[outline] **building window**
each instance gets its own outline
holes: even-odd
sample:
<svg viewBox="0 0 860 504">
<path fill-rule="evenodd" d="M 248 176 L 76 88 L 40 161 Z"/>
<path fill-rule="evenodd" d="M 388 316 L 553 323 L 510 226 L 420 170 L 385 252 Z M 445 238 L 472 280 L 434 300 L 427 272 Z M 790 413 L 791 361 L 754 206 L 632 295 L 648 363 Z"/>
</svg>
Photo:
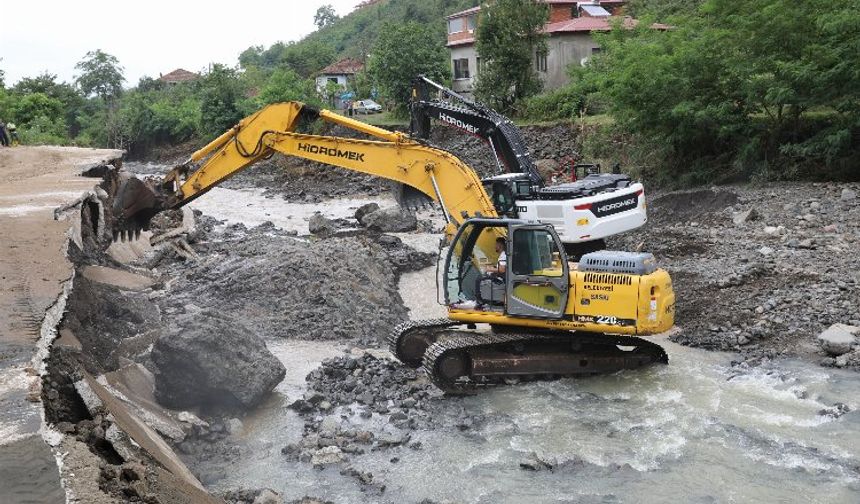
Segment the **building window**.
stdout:
<svg viewBox="0 0 860 504">
<path fill-rule="evenodd" d="M 539 50 L 536 52 L 535 63 L 535 67 L 537 71 L 542 72 L 547 72 L 547 50 Z"/>
<path fill-rule="evenodd" d="M 601 52 L 601 48 L 599 47 L 595 47 L 591 49 L 591 52 L 592 56 L 599 54 Z"/>
<path fill-rule="evenodd" d="M 468 28 L 469 32 L 474 32 L 474 31 L 476 27 L 476 16 L 470 16 L 468 19 Z"/>
<path fill-rule="evenodd" d="M 469 68 L 469 62 L 467 58 L 463 58 L 459 59 L 453 59 L 454 69 L 454 79 L 470 79 Z"/>
<path fill-rule="evenodd" d="M 482 61 L 480 57 L 481 56 L 476 56 L 476 70 L 475 74 L 478 75 L 482 70 Z"/>
<path fill-rule="evenodd" d="M 463 31 L 463 22 L 462 18 L 456 18 L 448 20 L 448 33 L 451 34 L 458 33 Z"/>
<path fill-rule="evenodd" d="M 336 77 L 328 77 L 327 80 L 330 83 L 338 84 L 338 78 Z"/>
</svg>

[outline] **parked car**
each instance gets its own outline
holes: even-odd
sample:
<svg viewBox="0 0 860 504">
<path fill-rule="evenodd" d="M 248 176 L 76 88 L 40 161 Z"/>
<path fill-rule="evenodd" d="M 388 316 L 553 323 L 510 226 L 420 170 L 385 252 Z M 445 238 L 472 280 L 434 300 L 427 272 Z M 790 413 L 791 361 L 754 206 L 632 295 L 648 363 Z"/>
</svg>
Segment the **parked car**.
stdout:
<svg viewBox="0 0 860 504">
<path fill-rule="evenodd" d="M 364 100 L 359 100 L 354 102 L 353 106 L 353 110 L 357 113 L 369 114 L 382 112 L 382 106 L 376 102 L 371 99 L 366 99 Z"/>
</svg>

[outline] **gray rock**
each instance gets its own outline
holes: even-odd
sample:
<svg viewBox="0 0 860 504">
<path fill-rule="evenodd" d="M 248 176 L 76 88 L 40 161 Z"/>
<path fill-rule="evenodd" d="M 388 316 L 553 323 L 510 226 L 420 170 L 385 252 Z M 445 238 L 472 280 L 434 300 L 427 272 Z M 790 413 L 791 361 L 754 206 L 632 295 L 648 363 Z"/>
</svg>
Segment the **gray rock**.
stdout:
<svg viewBox="0 0 860 504">
<path fill-rule="evenodd" d="M 243 429 L 243 425 L 242 421 L 237 418 L 232 418 L 227 421 L 225 426 L 227 431 L 231 435 L 236 435 L 240 433 Z"/>
<path fill-rule="evenodd" d="M 850 352 L 852 346 L 856 340 L 855 335 L 860 331 L 860 327 L 851 326 L 837 323 L 832 325 L 827 329 L 819 334 L 817 338 L 823 349 L 831 356 L 838 356 Z"/>
<path fill-rule="evenodd" d="M 749 221 L 758 220 L 759 216 L 758 212 L 754 208 L 750 208 L 750 209 L 743 211 L 738 212 L 733 215 L 733 223 L 737 226 L 741 225 Z"/>
<path fill-rule="evenodd" d="M 367 214 L 360 220 L 361 224 L 373 230 L 383 232 L 403 232 L 415 230 L 417 227 L 417 218 L 413 215 L 406 212 L 396 207 L 392 207 L 371 212 Z"/>
<path fill-rule="evenodd" d="M 380 209 L 379 205 L 374 202 L 372 203 L 368 203 L 359 207 L 356 211 L 354 215 L 356 220 L 362 222 L 363 218 L 368 214 L 376 211 Z"/>
<path fill-rule="evenodd" d="M 278 494 L 270 489 L 263 489 L 256 497 L 251 504 L 284 504 L 284 499 Z"/>
<path fill-rule="evenodd" d="M 336 231 L 336 225 L 332 220 L 328 219 L 319 213 L 316 213 L 310 217 L 308 225 L 310 233 L 322 236 L 328 236 L 332 234 Z"/>
<path fill-rule="evenodd" d="M 345 457 L 340 449 L 336 446 L 327 446 L 314 452 L 311 458 L 311 464 L 316 467 L 321 467 L 325 465 L 337 464 L 345 460 Z"/>
<path fill-rule="evenodd" d="M 156 399 L 164 405 L 176 409 L 184 409 L 196 407 L 233 410 L 250 408 L 258 404 L 285 377 L 285 369 L 282 363 L 270 353 L 262 339 L 232 318 L 213 311 L 207 311 L 176 318 L 170 327 L 155 343 L 152 352 L 154 366 Z"/>
<path fill-rule="evenodd" d="M 328 431 L 332 432 L 336 431 L 340 423 L 339 419 L 335 416 L 331 415 L 333 416 L 328 416 L 323 419 L 320 425 L 320 431 Z"/>
<path fill-rule="evenodd" d="M 842 190 L 841 194 L 840 199 L 844 201 L 852 201 L 856 199 L 857 195 L 856 191 L 855 191 L 847 187 Z"/>
</svg>

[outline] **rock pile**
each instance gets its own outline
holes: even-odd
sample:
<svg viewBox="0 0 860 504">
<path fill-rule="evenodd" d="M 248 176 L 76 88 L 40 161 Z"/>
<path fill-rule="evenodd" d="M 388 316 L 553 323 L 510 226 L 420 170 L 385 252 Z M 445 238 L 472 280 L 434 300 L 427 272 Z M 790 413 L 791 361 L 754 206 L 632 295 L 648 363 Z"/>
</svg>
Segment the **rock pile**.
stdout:
<svg viewBox="0 0 860 504">
<path fill-rule="evenodd" d="M 818 345 L 815 337 L 834 324 L 860 325 L 860 256 L 856 252 L 860 246 L 860 202 L 842 196 L 855 190 L 843 184 L 786 184 L 773 184 L 767 188 L 741 187 L 649 194 L 649 223 L 639 230 L 609 239 L 609 248 L 628 249 L 639 247 L 655 254 L 659 264 L 671 273 L 677 298 L 675 319 L 682 332 L 673 337 L 677 342 L 714 349 L 743 351 L 750 359 L 807 353 L 818 346 L 829 355 L 823 361 L 825 365 L 860 367 L 860 360 L 855 352 L 834 354 L 847 349 L 845 343 L 832 343 L 829 336 Z M 821 360 L 810 353 L 809 358 Z"/>
<path fill-rule="evenodd" d="M 419 254 L 395 238 L 365 235 L 308 241 L 297 239 L 282 231 L 265 224 L 249 230 L 240 225 L 230 227 L 216 239 L 196 247 L 201 259 L 193 264 L 170 264 L 171 273 L 179 277 L 174 285 L 170 304 L 162 308 L 171 316 L 201 307 L 208 307 L 228 313 L 242 321 L 254 332 L 265 337 L 355 340 L 361 343 L 378 343 L 395 325 L 409 316 L 397 289 L 399 272 L 428 266 L 436 258 L 430 254 Z"/>
<path fill-rule="evenodd" d="M 307 377 L 309 390 L 302 399 L 295 401 L 290 407 L 306 418 L 305 433 L 301 442 L 284 446 L 282 453 L 294 460 L 304 461 L 318 467 L 349 463 L 351 457 L 374 451 L 403 446 L 416 450 L 421 449 L 421 443 L 412 440 L 412 430 L 432 428 L 431 415 L 435 406 L 432 401 L 442 394 L 424 380 L 419 380 L 416 371 L 402 366 L 389 359 L 365 354 L 359 357 L 346 356 L 327 360 Z M 381 491 L 385 488 L 373 479 L 373 475 L 348 466 L 343 470 L 358 480 L 364 486 L 374 486 Z"/>
<path fill-rule="evenodd" d="M 328 412 L 334 407 L 357 403 L 378 414 L 389 414 L 392 418 L 392 422 L 399 426 L 418 422 L 427 400 L 440 394 L 437 389 L 423 379 L 419 380 L 418 372 L 390 359 L 374 357 L 368 353 L 356 358 L 350 356 L 334 358 L 326 361 L 317 369 L 311 372 L 306 378 L 309 390 L 305 399 L 298 400 L 292 407 L 301 413 Z"/>
</svg>

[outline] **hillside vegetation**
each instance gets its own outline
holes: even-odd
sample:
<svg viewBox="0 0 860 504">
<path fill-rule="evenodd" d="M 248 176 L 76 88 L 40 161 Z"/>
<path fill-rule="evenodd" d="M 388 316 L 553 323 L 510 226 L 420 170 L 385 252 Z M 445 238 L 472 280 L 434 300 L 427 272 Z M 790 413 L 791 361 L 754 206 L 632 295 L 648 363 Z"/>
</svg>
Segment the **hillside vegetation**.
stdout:
<svg viewBox="0 0 860 504">
<path fill-rule="evenodd" d="M 499 85 L 499 93 L 512 97 L 503 107 L 519 122 L 571 121 L 581 126 L 574 148 L 584 157 L 631 165 L 651 181 L 673 185 L 748 180 L 812 179 L 860 179 L 860 0 L 841 0 L 801 5 L 789 0 L 630 0 L 626 12 L 640 19 L 639 27 L 595 35 L 603 50 L 585 67 L 571 65 L 569 85 L 542 94 L 536 87 Z M 344 90 L 331 85 L 318 92 L 312 79 L 323 67 L 346 56 L 364 60 L 367 69 L 355 76 L 348 89 L 359 97 L 376 96 L 386 107 L 402 115 L 410 78 L 421 72 L 446 81 L 451 71 L 445 43 L 445 15 L 476 5 L 474 0 L 383 0 L 338 18 L 333 11 L 322 6 L 317 16 L 319 29 L 302 40 L 249 48 L 241 53 L 238 67 L 215 65 L 196 81 L 169 87 L 157 79 L 143 78 L 131 88 L 123 87 L 121 62 L 97 50 L 80 62 L 81 78 L 73 83 L 59 82 L 48 72 L 6 87 L 0 72 L 0 118 L 17 123 L 24 143 L 57 143 L 117 147 L 141 154 L 154 146 L 210 138 L 267 103 L 296 99 L 317 106 L 331 106 Z M 516 16 L 516 3 L 530 0 L 504 0 Z M 651 29 L 655 21 L 669 25 L 669 29 Z M 495 22 L 502 27 L 517 25 Z"/>
</svg>

